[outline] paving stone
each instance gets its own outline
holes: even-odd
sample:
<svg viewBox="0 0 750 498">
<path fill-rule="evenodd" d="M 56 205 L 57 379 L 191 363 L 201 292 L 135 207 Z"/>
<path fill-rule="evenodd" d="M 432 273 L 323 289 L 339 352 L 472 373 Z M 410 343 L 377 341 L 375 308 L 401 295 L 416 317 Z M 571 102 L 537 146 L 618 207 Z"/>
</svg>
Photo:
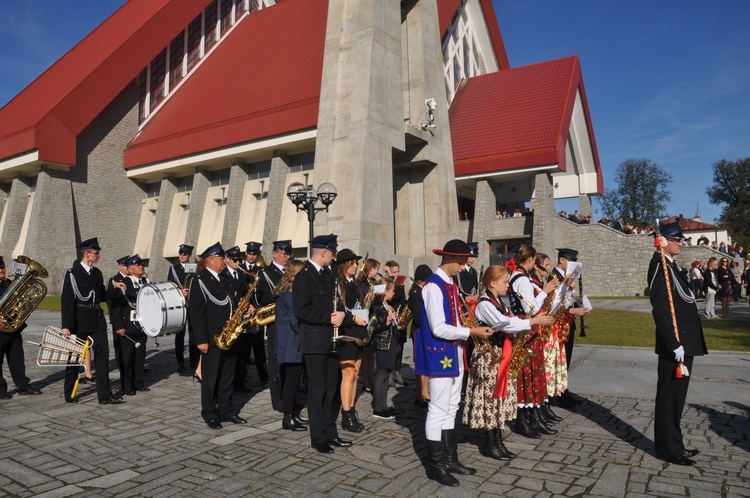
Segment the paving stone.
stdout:
<svg viewBox="0 0 750 498">
<path fill-rule="evenodd" d="M 139 474 L 131 470 L 128 469 L 116 472 L 81 483 L 79 484 L 85 487 L 106 488 L 111 487 L 139 476 Z"/>
</svg>

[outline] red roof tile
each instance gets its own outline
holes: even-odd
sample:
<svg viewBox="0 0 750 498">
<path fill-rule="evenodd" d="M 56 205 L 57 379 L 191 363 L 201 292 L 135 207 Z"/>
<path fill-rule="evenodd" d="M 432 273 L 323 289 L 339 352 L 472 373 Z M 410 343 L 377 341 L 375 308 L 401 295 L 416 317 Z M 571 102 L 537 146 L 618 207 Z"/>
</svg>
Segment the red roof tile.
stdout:
<svg viewBox="0 0 750 498">
<path fill-rule="evenodd" d="M 507 170 L 540 165 L 558 164 L 562 171 L 566 170 L 565 148 L 576 94 L 580 90 L 597 172 L 600 168 L 578 57 L 574 56 L 473 77 L 465 81 L 459 89 L 450 107 L 450 118 L 455 170 L 457 176 Z M 603 190 L 602 179 L 599 174 L 599 190 Z"/>
<path fill-rule="evenodd" d="M 244 20 L 185 82 L 144 127 L 125 152 L 125 168 L 133 167 L 188 155 L 278 134 L 311 128 L 317 125 L 328 2 L 299 0 L 282 2 L 271 8 L 261 10 Z"/>
<path fill-rule="evenodd" d="M 39 148 L 40 160 L 75 165 L 76 137 L 139 73 L 151 60 L 182 29 L 204 9 L 210 0 L 131 0 L 126 3 L 0 110 L 0 160 Z"/>
</svg>

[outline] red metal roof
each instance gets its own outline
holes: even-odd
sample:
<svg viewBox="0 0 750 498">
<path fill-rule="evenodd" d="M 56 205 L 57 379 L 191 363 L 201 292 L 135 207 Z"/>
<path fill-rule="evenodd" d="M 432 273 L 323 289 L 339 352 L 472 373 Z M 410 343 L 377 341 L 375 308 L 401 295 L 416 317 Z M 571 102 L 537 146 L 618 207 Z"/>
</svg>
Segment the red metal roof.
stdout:
<svg viewBox="0 0 750 498">
<path fill-rule="evenodd" d="M 541 165 L 558 164 L 561 171 L 566 171 L 565 149 L 576 93 L 580 92 L 596 169 L 598 176 L 598 190 L 603 193 L 603 180 L 578 57 L 564 58 L 469 78 L 460 87 L 450 107 L 450 119 L 455 171 L 457 176 L 508 170 Z"/>
<path fill-rule="evenodd" d="M 125 167 L 129 168 L 184 156 L 256 139 L 316 127 L 318 118 L 328 1 L 284 1 L 271 8 L 261 10 L 243 21 L 184 83 L 144 127 L 125 152 Z"/>
<path fill-rule="evenodd" d="M 0 159 L 39 149 L 39 160 L 74 165 L 76 160 L 76 137 L 139 73 L 163 47 L 208 5 L 211 0 L 130 0 L 113 14 L 0 110 Z"/>
<path fill-rule="evenodd" d="M 492 0 L 479 0 L 485 19 L 486 27 L 490 36 L 497 61 L 501 70 L 509 68 L 510 66 L 508 58 L 493 5 Z M 462 0 L 438 0 L 437 4 L 438 10 L 438 19 L 441 36 L 442 38 L 448 29 L 455 13 L 460 5 Z"/>
</svg>

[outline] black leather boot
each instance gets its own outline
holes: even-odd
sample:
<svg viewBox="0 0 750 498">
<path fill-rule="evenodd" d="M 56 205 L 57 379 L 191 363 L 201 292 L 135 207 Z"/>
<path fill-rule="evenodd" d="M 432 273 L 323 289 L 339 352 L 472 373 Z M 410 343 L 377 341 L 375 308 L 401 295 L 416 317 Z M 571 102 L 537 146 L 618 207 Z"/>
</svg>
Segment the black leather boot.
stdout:
<svg viewBox="0 0 750 498">
<path fill-rule="evenodd" d="M 442 440 L 445 449 L 444 456 L 444 460 L 447 470 L 452 473 L 463 475 L 473 475 L 476 473 L 476 469 L 466 467 L 459 462 L 457 451 L 457 438 L 455 429 L 450 430 L 442 430 Z"/>
<path fill-rule="evenodd" d="M 533 408 L 528 408 L 529 412 L 530 425 L 533 429 L 542 434 L 551 435 L 556 435 L 558 431 L 547 426 L 542 422 L 540 414 L 540 407 L 535 407 Z"/>
<path fill-rule="evenodd" d="M 351 410 L 355 424 L 359 426 L 361 430 L 360 432 L 365 430 L 366 428 L 364 424 L 362 424 L 359 418 L 357 410 L 353 407 Z"/>
<path fill-rule="evenodd" d="M 507 459 L 511 459 L 516 457 L 516 454 L 507 449 L 508 448 L 504 445 L 503 438 L 503 432 L 501 428 L 495 429 L 496 435 L 495 439 L 496 445 L 499 451 L 507 457 Z"/>
<path fill-rule="evenodd" d="M 563 420 L 563 418 L 558 416 L 552 410 L 549 402 L 543 404 L 541 408 L 542 415 L 548 420 L 553 422 L 551 423 L 559 422 Z"/>
<path fill-rule="evenodd" d="M 493 430 L 485 431 L 485 441 L 483 446 L 481 449 L 481 454 L 487 457 L 503 461 L 510 460 L 510 457 L 501 452 L 497 444 L 496 438 L 497 436 L 496 432 L 493 428 Z"/>
<path fill-rule="evenodd" d="M 537 439 L 541 437 L 540 433 L 530 424 L 529 408 L 519 408 L 517 411 L 517 416 L 515 424 L 515 432 L 524 437 Z"/>
<path fill-rule="evenodd" d="M 362 432 L 362 428 L 357 424 L 354 418 L 353 410 L 346 411 L 342 409 L 342 428 L 347 431 L 357 433 Z"/>
<path fill-rule="evenodd" d="M 426 474 L 429 479 L 434 480 L 440 484 L 446 486 L 450 486 L 454 487 L 459 485 L 459 481 L 447 471 L 444 461 L 444 446 L 443 441 L 428 441 L 428 452 L 426 466 Z"/>
</svg>

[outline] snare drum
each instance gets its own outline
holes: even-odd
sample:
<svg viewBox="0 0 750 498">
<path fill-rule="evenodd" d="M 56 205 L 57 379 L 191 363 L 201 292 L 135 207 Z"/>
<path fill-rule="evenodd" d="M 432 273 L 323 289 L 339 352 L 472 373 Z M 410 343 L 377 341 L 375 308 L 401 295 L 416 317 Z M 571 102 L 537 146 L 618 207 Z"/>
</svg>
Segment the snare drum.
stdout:
<svg viewBox="0 0 750 498">
<path fill-rule="evenodd" d="M 163 334 L 174 333 L 182 329 L 186 321 L 186 304 L 181 287 L 172 282 L 148 283 L 138 291 L 136 303 L 136 317 L 144 332 L 150 337 L 157 337 Z"/>
</svg>

